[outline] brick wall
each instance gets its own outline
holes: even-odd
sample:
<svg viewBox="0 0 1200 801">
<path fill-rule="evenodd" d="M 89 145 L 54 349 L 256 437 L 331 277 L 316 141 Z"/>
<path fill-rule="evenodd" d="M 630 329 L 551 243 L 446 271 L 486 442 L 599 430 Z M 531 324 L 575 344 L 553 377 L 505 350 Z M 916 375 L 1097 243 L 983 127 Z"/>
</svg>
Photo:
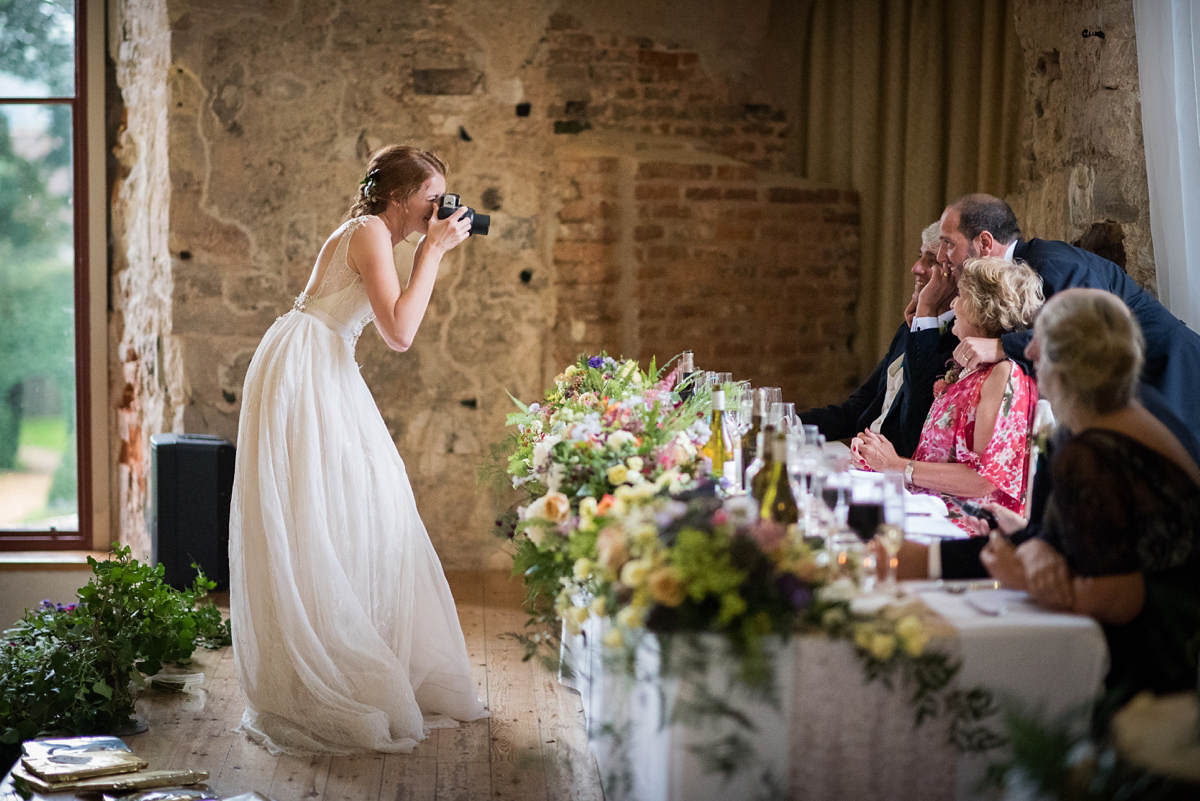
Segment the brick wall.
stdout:
<svg viewBox="0 0 1200 801">
<path fill-rule="evenodd" d="M 802 407 L 839 399 L 858 378 L 849 346 L 859 279 L 858 198 L 853 192 L 809 186 L 715 154 L 675 150 L 626 155 L 574 152 L 561 157 L 559 231 L 554 248 L 556 283 L 555 359 L 561 366 L 582 353 L 608 352 L 661 363 L 685 349 L 694 350 L 698 368 L 732 372 L 736 378 L 783 388 L 785 398 Z"/>
<path fill-rule="evenodd" d="M 611 33 L 593 34 L 580 29 L 578 21 L 567 14 L 553 14 L 547 31 L 545 50 L 546 76 L 554 91 L 548 111 L 557 135 L 592 129 L 615 130 L 662 136 L 696 137 L 705 140 L 717 152 L 767 170 L 781 167 L 788 127 L 783 110 L 749 91 L 733 89 L 704 69 L 699 53 L 670 43 L 657 42 L 650 38 Z"/>
</svg>

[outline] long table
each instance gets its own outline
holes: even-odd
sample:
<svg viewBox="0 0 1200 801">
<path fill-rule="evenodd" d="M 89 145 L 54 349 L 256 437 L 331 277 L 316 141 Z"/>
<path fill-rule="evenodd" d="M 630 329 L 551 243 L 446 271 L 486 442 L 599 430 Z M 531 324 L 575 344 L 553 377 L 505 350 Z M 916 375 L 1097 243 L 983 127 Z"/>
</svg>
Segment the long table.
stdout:
<svg viewBox="0 0 1200 801">
<path fill-rule="evenodd" d="M 728 778 L 708 771 L 693 749 L 727 733 L 712 727 L 662 726 L 661 713 L 680 691 L 676 684 L 658 678 L 658 641 L 651 636 L 638 648 L 634 678 L 622 667 L 606 665 L 602 644 L 606 623 L 593 617 L 578 637 L 564 637 L 564 659 L 577 673 L 566 681 L 581 692 L 591 742 L 608 799 L 630 798 L 644 801 L 757 798 L 768 775 L 785 796 L 794 799 L 919 799 L 923 801 L 988 797 L 979 790 L 987 765 L 1004 757 L 1003 749 L 974 754 L 962 752 L 948 743 L 946 720 L 939 718 L 914 727 L 914 712 L 904 694 L 867 680 L 851 643 L 822 636 L 797 636 L 773 653 L 780 704 L 774 705 L 731 691 L 724 699 L 754 723 L 754 767 Z M 1033 605 L 1022 593 L 933 582 L 904 582 L 902 592 L 921 601 L 945 622 L 930 644 L 963 662 L 955 681 L 959 689 L 986 688 L 999 700 L 1050 715 L 1086 706 L 1102 688 L 1108 657 L 1102 630 L 1088 617 L 1048 612 Z M 706 670 L 710 687 L 730 687 L 733 665 L 711 637 L 713 653 Z M 989 724 L 999 733 L 1004 729 L 999 714 Z"/>
</svg>

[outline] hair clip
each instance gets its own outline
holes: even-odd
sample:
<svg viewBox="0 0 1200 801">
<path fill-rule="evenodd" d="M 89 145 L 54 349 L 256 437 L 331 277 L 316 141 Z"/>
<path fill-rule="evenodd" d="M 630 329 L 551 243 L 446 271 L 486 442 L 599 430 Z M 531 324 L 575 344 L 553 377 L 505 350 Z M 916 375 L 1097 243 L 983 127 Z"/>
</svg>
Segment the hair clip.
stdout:
<svg viewBox="0 0 1200 801">
<path fill-rule="evenodd" d="M 360 184 L 360 189 L 366 199 L 373 199 L 374 192 L 377 184 L 377 179 L 381 170 L 377 168 L 370 171 Z"/>
</svg>

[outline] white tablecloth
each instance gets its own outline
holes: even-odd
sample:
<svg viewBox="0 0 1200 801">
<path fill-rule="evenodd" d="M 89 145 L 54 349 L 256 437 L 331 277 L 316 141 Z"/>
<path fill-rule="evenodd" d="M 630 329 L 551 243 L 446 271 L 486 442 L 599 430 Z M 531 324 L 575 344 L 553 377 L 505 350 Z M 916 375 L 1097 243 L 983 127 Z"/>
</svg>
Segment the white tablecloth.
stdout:
<svg viewBox="0 0 1200 801">
<path fill-rule="evenodd" d="M 664 731 L 660 726 L 660 711 L 679 689 L 656 680 L 659 653 L 653 641 L 638 651 L 636 680 L 618 666 L 604 666 L 604 622 L 590 619 L 579 637 L 564 637 L 564 657 L 579 671 L 572 685 L 581 692 L 592 745 L 608 799 L 632 798 L 641 801 L 691 801 L 753 797 L 750 789 L 765 770 L 786 784 L 788 796 L 795 799 L 920 799 L 973 799 L 988 764 L 1004 757 L 994 750 L 983 755 L 961 754 L 946 742 L 948 721 L 941 717 L 914 728 L 914 712 L 903 693 L 890 691 L 877 682 L 866 685 L 861 664 L 850 643 L 817 636 L 796 637 L 775 659 L 776 678 L 783 691 L 779 707 L 732 695 L 728 702 L 752 720 L 758 732 L 755 748 L 760 767 L 727 784 L 723 776 L 703 772 L 690 747 L 726 733 L 709 729 L 693 732 L 679 725 Z M 954 595 L 929 582 L 905 586 L 948 622 L 955 636 L 930 644 L 962 659 L 957 688 L 989 688 L 1000 702 L 1013 701 L 1050 715 L 1088 703 L 1100 690 L 1108 666 L 1103 632 L 1090 618 L 1047 612 L 1002 591 L 973 589 Z M 734 664 L 726 657 L 716 657 L 709 666 L 709 686 L 726 686 Z M 1002 717 L 992 716 L 990 727 L 1002 732 Z"/>
</svg>

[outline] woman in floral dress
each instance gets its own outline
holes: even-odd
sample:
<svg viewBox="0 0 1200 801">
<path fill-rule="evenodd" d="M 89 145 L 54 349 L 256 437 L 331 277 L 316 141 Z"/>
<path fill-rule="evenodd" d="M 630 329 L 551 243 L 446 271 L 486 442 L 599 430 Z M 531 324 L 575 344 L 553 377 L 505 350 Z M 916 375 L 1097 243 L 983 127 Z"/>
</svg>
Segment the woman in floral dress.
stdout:
<svg viewBox="0 0 1200 801">
<path fill-rule="evenodd" d="M 900 457 L 887 439 L 867 429 L 851 441 L 858 466 L 879 471 L 903 471 L 910 490 L 981 503 L 993 502 L 1023 514 L 1028 467 L 1028 439 L 1038 395 L 1035 381 L 1014 361 L 1004 360 L 965 371 L 956 363 L 934 386 L 935 397 L 912 460 Z M 958 294 L 952 305 L 956 315 L 952 332 L 959 337 L 997 337 L 1004 332 L 1029 328 L 1042 301 L 1040 278 L 1025 264 L 1013 264 L 994 257 L 968 260 L 958 278 Z"/>
</svg>

